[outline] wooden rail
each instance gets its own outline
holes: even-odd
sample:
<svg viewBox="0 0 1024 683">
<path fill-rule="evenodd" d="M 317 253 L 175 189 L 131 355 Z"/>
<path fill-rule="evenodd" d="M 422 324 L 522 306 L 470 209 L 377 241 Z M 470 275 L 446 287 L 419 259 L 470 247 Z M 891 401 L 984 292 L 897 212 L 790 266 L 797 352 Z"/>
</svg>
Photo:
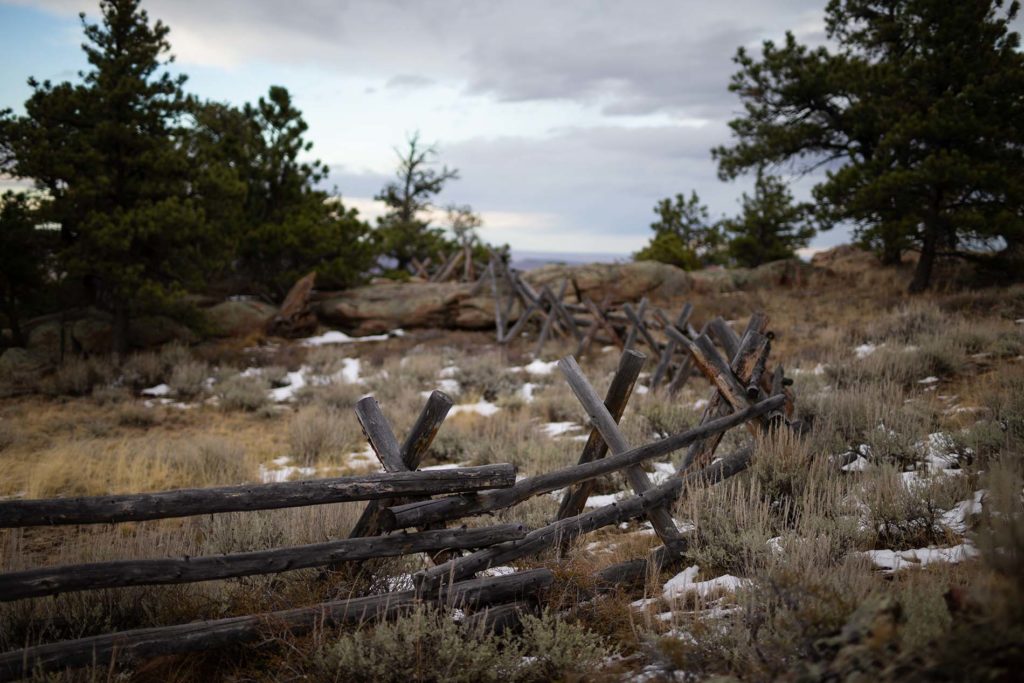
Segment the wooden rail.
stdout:
<svg viewBox="0 0 1024 683">
<path fill-rule="evenodd" d="M 373 474 L 357 476 L 290 482 L 166 491 L 162 492 L 61 499 L 13 500 L 0 502 L 0 528 L 79 524 L 91 524 L 149 520 L 225 512 L 263 510 L 408 496 L 417 496 L 508 487 L 515 483 L 515 468 L 510 463 L 453 469 Z"/>
</svg>

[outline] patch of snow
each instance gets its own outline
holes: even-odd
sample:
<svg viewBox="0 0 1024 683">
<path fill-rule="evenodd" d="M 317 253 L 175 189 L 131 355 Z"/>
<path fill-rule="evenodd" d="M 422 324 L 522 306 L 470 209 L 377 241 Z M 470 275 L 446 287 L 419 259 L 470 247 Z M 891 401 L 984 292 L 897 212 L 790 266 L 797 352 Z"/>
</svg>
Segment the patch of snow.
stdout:
<svg viewBox="0 0 1024 683">
<path fill-rule="evenodd" d="M 943 548 L 932 546 L 911 550 L 897 551 L 885 549 L 864 551 L 864 555 L 870 559 L 874 565 L 889 572 L 893 572 L 910 567 L 918 566 L 922 567 L 935 562 L 956 563 L 978 556 L 979 552 L 971 543 L 964 543 L 947 548 Z"/>
<path fill-rule="evenodd" d="M 649 389 L 646 385 L 636 384 L 634 390 L 637 394 L 642 395 L 649 393 Z"/>
<path fill-rule="evenodd" d="M 386 340 L 393 337 L 400 337 L 405 335 L 404 330 L 397 329 L 384 334 L 363 336 L 364 337 L 352 337 L 340 331 L 335 330 L 329 331 L 323 334 L 307 338 L 301 343 L 305 346 L 318 346 L 334 344 L 380 341 Z"/>
<path fill-rule="evenodd" d="M 771 550 L 775 553 L 780 554 L 784 552 L 783 547 L 781 543 L 781 537 L 774 537 L 767 540 L 767 544 Z"/>
<path fill-rule="evenodd" d="M 537 386 L 536 384 L 527 382 L 523 384 L 519 391 L 519 394 L 522 399 L 528 403 L 534 401 L 534 393 Z"/>
<path fill-rule="evenodd" d="M 536 359 L 527 365 L 520 368 L 516 368 L 514 369 L 524 371 L 532 375 L 550 375 L 557 366 L 558 361 L 545 362 L 539 359 Z"/>
<path fill-rule="evenodd" d="M 304 367 L 299 370 L 287 373 L 286 379 L 287 385 L 270 390 L 271 399 L 275 402 L 284 402 L 293 400 L 296 393 L 306 385 L 305 372 L 308 368 Z"/>
<path fill-rule="evenodd" d="M 660 462 L 652 463 L 652 465 L 654 472 L 651 477 L 652 483 L 659 484 L 667 480 L 676 474 L 675 467 L 670 463 Z"/>
<path fill-rule="evenodd" d="M 395 592 L 411 590 L 415 588 L 412 575 L 408 573 L 403 573 L 396 576 L 388 577 L 386 581 L 387 590 L 390 592 Z"/>
<path fill-rule="evenodd" d="M 668 600 L 681 598 L 690 593 L 695 593 L 701 597 L 705 597 L 722 592 L 734 592 L 738 589 L 747 585 L 749 580 L 731 575 L 724 575 L 710 580 L 699 582 L 694 581 L 699 571 L 699 566 L 693 565 L 666 582 L 663 588 L 663 597 Z"/>
<path fill-rule="evenodd" d="M 472 404 L 461 404 L 453 406 L 448 415 L 456 415 L 462 413 L 475 413 L 487 417 L 493 415 L 501 409 L 498 406 L 485 400 Z"/>
<path fill-rule="evenodd" d="M 169 395 L 172 391 L 170 387 L 165 382 L 152 387 L 145 389 L 140 392 L 143 395 L 148 396 L 161 397 Z"/>
<path fill-rule="evenodd" d="M 980 514 L 982 510 L 984 497 L 987 495 L 987 490 L 982 489 L 975 492 L 971 498 L 958 503 L 952 508 L 943 514 L 941 520 L 942 524 L 957 533 L 966 533 L 970 517 Z"/>
<path fill-rule="evenodd" d="M 606 506 L 614 503 L 621 499 L 622 494 L 615 494 L 590 495 L 585 504 L 585 508 L 597 508 Z"/>
<path fill-rule="evenodd" d="M 935 376 L 929 376 L 918 381 L 917 384 L 928 385 L 937 383 L 941 380 Z"/>
<path fill-rule="evenodd" d="M 456 376 L 460 371 L 460 367 L 454 366 L 447 366 L 441 369 L 438 374 L 438 377 L 443 378 L 451 378 Z"/>
<path fill-rule="evenodd" d="M 709 401 L 703 398 L 696 400 L 692 405 L 693 410 L 701 410 L 705 409 L 708 405 Z"/>
<path fill-rule="evenodd" d="M 348 383 L 352 384 L 361 382 L 360 372 L 361 368 L 361 361 L 357 358 L 342 358 L 343 367 L 339 373 L 342 379 Z"/>
<path fill-rule="evenodd" d="M 854 348 L 854 352 L 857 358 L 861 359 L 865 358 L 873 353 L 877 350 L 878 346 L 870 343 L 866 343 Z"/>
<path fill-rule="evenodd" d="M 289 465 L 292 459 L 288 456 L 282 456 L 271 461 L 275 467 L 269 468 L 261 463 L 259 467 L 259 474 L 261 482 L 266 483 L 277 483 L 289 481 L 294 475 L 305 476 L 310 476 L 316 473 L 316 468 L 312 467 L 302 467 Z"/>
<path fill-rule="evenodd" d="M 581 429 L 583 428 L 575 422 L 568 421 L 566 422 L 553 422 L 542 424 L 539 428 L 549 436 L 549 437 L 554 438 L 564 434 Z"/>
<path fill-rule="evenodd" d="M 452 394 L 457 394 L 461 389 L 460 383 L 457 380 L 449 378 L 443 378 L 438 381 L 440 391 Z"/>
<path fill-rule="evenodd" d="M 493 567 L 490 567 L 479 573 L 483 576 L 490 577 L 499 577 L 511 575 L 516 573 L 516 568 L 509 566 L 497 566 Z"/>
<path fill-rule="evenodd" d="M 854 472 L 863 471 L 869 468 L 870 462 L 868 459 L 858 454 L 856 459 L 852 462 L 842 467 L 841 470 L 847 472 Z"/>
<path fill-rule="evenodd" d="M 443 463 L 443 464 L 428 466 L 419 468 L 419 471 L 425 471 L 448 470 L 468 466 L 464 463 Z"/>
</svg>

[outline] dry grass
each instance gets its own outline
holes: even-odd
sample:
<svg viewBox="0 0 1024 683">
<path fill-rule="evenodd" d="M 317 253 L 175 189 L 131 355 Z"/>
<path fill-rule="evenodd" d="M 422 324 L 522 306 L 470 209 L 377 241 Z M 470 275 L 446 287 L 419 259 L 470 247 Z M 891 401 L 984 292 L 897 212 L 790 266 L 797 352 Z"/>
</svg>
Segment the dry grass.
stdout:
<svg viewBox="0 0 1024 683">
<path fill-rule="evenodd" d="M 750 310 L 766 309 L 776 336 L 772 354 L 794 372 L 798 414 L 813 426 L 802 439 L 784 433 L 758 440 L 751 470 L 721 485 L 690 490 L 673 511 L 677 521 L 693 524 L 686 562 L 700 566 L 699 581 L 729 573 L 744 580 L 740 591 L 666 601 L 660 590 L 678 568 L 649 578 L 644 586 L 594 598 L 592 572 L 611 563 L 643 557 L 658 539 L 640 522 L 599 530 L 567 550 L 519 560 L 516 567 L 549 566 L 557 572 L 556 586 L 542 601 L 554 614 L 499 642 L 489 635 L 461 631 L 446 616 L 421 611 L 390 625 L 319 631 L 307 639 L 278 635 L 278 647 L 158 662 L 137 675 L 159 680 L 304 678 L 387 680 L 597 678 L 594 664 L 615 650 L 624 658 L 605 663 L 608 678 L 630 677 L 643 670 L 655 680 L 701 680 L 725 673 L 746 680 L 845 678 L 844 662 L 857 661 L 878 680 L 896 680 L 907 670 L 967 672 L 999 678 L 1006 654 L 979 659 L 978 652 L 1011 647 L 1021 634 L 1024 558 L 1021 464 L 1024 451 L 1024 338 L 1015 320 L 1024 316 L 1024 288 L 941 294 L 909 301 L 885 288 L 906 276 L 902 271 L 872 271 L 860 282 L 843 274 L 790 290 L 694 291 L 695 325 L 718 313 L 741 329 Z M 117 374 L 101 361 L 76 361 L 35 384 L 47 393 L 0 402 L 0 496 L 84 495 L 249 482 L 281 455 L 321 473 L 364 470 L 373 462 L 351 456 L 365 445 L 351 407 L 364 393 L 375 395 L 401 443 L 443 370 L 459 383 L 456 403 L 491 401 L 500 408 L 492 417 L 465 413 L 448 417 L 423 464 L 512 462 L 527 476 L 570 464 L 578 459 L 587 418 L 560 377 L 507 370 L 528 363 L 529 342 L 502 352 L 485 335 L 454 333 L 335 348 L 286 345 L 253 352 L 251 339 L 194 354 L 180 345 L 130 357 Z M 409 557 L 365 565 L 362 572 L 295 572 L 236 581 L 81 593 L 0 605 L 0 648 L 34 642 L 300 605 L 387 588 L 372 576 L 417 570 L 426 560 Z M 363 506 L 355 504 L 100 527 L 0 531 L 2 569 L 120 558 L 211 555 L 344 537 Z M 640 444 L 682 430 L 701 418 L 694 401 L 708 398 L 707 384 L 694 379 L 674 402 L 652 393 L 633 395 L 621 425 L 629 443 Z M 870 564 L 864 551 L 953 545 L 975 542 L 980 559 L 885 574 Z M 877 636 L 888 659 L 881 663 L 838 637 L 882 598 L 902 608 L 892 632 Z M 470 525 L 517 521 L 535 528 L 553 520 L 560 499 L 545 494 Z M 954 437 L 957 474 L 927 474 L 927 437 L 939 431 Z M 267 390 L 301 367 L 335 381 L 308 384 L 291 404 L 272 405 Z M 619 356 L 596 349 L 582 364 L 599 393 L 607 388 Z M 945 513 L 985 489 L 984 514 L 967 520 L 966 532 L 949 528 Z M 134 392 L 165 381 L 192 406 L 147 405 Z M 863 471 L 839 472 L 831 457 L 864 447 L 870 461 Z M 352 385 L 338 378 L 347 358 L 359 358 L 363 382 Z M 541 429 L 548 422 L 574 422 L 581 428 L 551 439 Z M 744 430 L 734 430 L 719 447 L 722 454 L 750 441 Z M 627 489 L 620 475 L 600 480 L 597 493 Z M 556 339 L 545 350 L 549 360 L 570 349 Z M 858 360 L 853 347 L 873 343 L 876 351 Z M 659 598 L 640 610 L 629 604 L 643 595 Z M 242 377 L 236 369 L 261 365 L 261 375 Z M 211 374 L 216 405 L 202 401 Z M 534 386 L 532 402 L 520 394 L 525 381 Z"/>
</svg>

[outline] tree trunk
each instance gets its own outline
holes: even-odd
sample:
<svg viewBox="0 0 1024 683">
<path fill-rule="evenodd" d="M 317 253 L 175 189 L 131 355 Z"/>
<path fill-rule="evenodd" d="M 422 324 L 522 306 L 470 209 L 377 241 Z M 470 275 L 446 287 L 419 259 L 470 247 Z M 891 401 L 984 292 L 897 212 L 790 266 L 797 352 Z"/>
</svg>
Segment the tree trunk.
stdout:
<svg viewBox="0 0 1024 683">
<path fill-rule="evenodd" d="M 129 313 L 127 305 L 121 302 L 117 302 L 114 307 L 113 318 L 112 347 L 112 351 L 118 359 L 118 362 L 122 362 L 127 356 L 129 344 L 128 336 L 129 322 Z"/>
<path fill-rule="evenodd" d="M 5 310 L 12 336 L 12 342 L 15 347 L 25 347 L 27 341 L 24 333 L 20 325 L 17 305 L 12 292 L 5 305 Z"/>
<path fill-rule="evenodd" d="M 932 223 L 926 226 L 920 256 L 909 289 L 909 293 L 919 293 L 924 291 L 929 287 L 935 259 L 937 246 L 937 227 Z"/>
</svg>

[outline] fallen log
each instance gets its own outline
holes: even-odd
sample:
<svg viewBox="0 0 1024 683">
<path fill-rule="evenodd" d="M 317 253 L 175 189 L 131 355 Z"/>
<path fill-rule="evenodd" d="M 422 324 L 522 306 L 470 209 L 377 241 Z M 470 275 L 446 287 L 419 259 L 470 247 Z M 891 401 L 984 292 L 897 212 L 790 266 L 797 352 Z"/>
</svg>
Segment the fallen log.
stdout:
<svg viewBox="0 0 1024 683">
<path fill-rule="evenodd" d="M 324 603 L 300 608 L 171 626 L 140 629 L 42 645 L 0 654 L 0 681 L 14 680 L 36 674 L 91 665 L 112 667 L 118 663 L 136 663 L 154 657 L 206 650 L 224 645 L 263 640 L 269 632 L 285 630 L 295 635 L 307 633 L 316 627 L 356 623 L 399 614 L 417 605 L 427 603 L 457 607 L 470 607 L 512 601 L 534 593 L 550 585 L 554 577 L 548 569 L 537 569 L 499 577 L 490 577 L 452 584 L 439 592 L 435 599 L 425 600 L 412 590 Z"/>
<path fill-rule="evenodd" d="M 451 549 L 479 548 L 524 537 L 527 531 L 522 525 L 508 524 L 490 527 L 435 530 L 339 540 L 321 543 L 226 555 L 160 559 L 113 561 L 42 568 L 0 575 L 0 602 L 85 590 L 146 585 L 178 584 L 284 572 L 345 562 Z"/>
<path fill-rule="evenodd" d="M 161 492 L 61 499 L 12 500 L 0 502 L 0 528 L 54 525 L 110 523 L 179 517 L 224 512 L 274 509 L 405 496 L 419 496 L 507 487 L 515 483 L 515 467 L 509 463 L 455 469 L 373 474 L 292 482 L 165 491 Z"/>
</svg>

